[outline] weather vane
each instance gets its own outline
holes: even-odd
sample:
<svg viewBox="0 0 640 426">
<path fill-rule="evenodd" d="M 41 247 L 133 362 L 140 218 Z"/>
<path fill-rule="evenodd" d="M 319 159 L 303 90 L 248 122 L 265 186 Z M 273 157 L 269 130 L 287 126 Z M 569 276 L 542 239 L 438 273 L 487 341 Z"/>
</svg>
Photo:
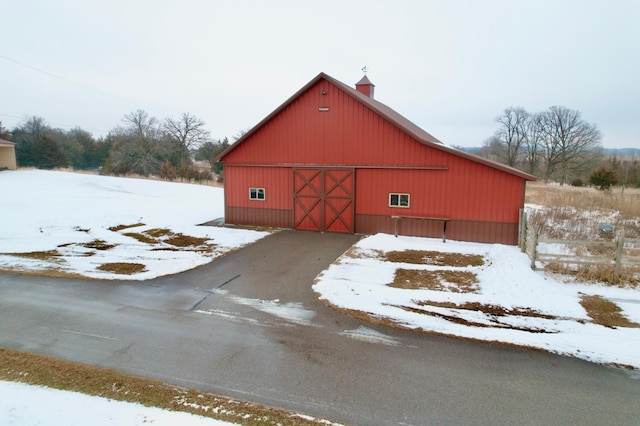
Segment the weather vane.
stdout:
<svg viewBox="0 0 640 426">
<path fill-rule="evenodd" d="M 362 72 L 366 75 L 368 71 L 368 67 L 366 66 L 365 65 L 362 69 Z"/>
</svg>

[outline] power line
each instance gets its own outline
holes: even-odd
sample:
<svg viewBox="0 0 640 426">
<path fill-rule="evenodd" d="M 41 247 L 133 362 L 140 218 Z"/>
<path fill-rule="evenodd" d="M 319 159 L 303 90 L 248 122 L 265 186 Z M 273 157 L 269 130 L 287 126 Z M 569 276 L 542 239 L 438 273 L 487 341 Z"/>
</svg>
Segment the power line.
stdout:
<svg viewBox="0 0 640 426">
<path fill-rule="evenodd" d="M 141 107 L 137 103 L 127 99 L 117 96 L 111 94 L 101 90 L 97 89 L 91 87 L 66 78 L 47 71 L 33 66 L 2 55 L 0 55 L 0 58 L 32 70 L 46 75 L 60 80 L 65 82 L 102 95 L 110 97 L 119 101 L 132 104 Z"/>
</svg>

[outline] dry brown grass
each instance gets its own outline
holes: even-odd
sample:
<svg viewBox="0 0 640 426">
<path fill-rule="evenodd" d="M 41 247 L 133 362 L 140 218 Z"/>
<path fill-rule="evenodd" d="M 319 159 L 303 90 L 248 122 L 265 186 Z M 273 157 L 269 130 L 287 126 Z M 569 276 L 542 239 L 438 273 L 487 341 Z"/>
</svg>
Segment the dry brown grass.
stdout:
<svg viewBox="0 0 640 426">
<path fill-rule="evenodd" d="M 314 421 L 284 410 L 238 400 L 190 389 L 173 386 L 154 380 L 128 375 L 121 372 L 14 350 L 0 348 L 0 380 L 14 381 L 64 390 L 73 391 L 115 400 L 126 401 L 169 410 L 187 412 L 207 417 L 245 425 L 309 425 L 328 424 L 320 419 Z"/>
<path fill-rule="evenodd" d="M 475 293 L 479 290 L 477 277 L 474 273 L 467 271 L 437 270 L 438 271 L 413 270 L 400 268 L 396 270 L 393 283 L 389 284 L 390 287 L 406 289 L 427 289 L 437 291 L 445 291 L 457 293 Z"/>
<path fill-rule="evenodd" d="M 546 185 L 539 182 L 528 182 L 526 190 L 525 202 L 551 207 L 563 206 L 570 207 L 580 210 L 619 211 L 623 218 L 628 219 L 632 219 L 640 217 L 640 189 L 634 188 L 626 188 L 623 195 L 620 187 L 609 191 L 601 191 L 594 188 L 550 185 Z"/>
<path fill-rule="evenodd" d="M 114 244 L 109 244 L 105 241 L 103 240 L 97 239 L 87 243 L 81 244 L 83 247 L 102 251 L 103 251 L 109 250 L 117 246 Z"/>
<path fill-rule="evenodd" d="M 20 253 L 6 253 L 4 254 L 18 257 L 22 257 L 31 259 L 42 260 L 57 262 L 60 260 L 56 258 L 63 256 L 58 250 L 54 249 L 54 250 L 43 251 L 39 251 Z"/>
<path fill-rule="evenodd" d="M 545 209 L 529 212 L 528 221 L 531 230 L 538 230 L 540 239 L 555 239 L 579 241 L 614 241 L 622 234 L 627 238 L 640 238 L 640 189 L 626 188 L 623 195 L 620 187 L 610 191 L 600 191 L 593 188 L 545 185 L 540 183 L 527 183 L 526 203 L 544 205 Z M 601 265 L 581 265 L 549 261 L 544 265 L 544 269 L 551 272 L 569 275 L 579 282 L 602 282 L 613 285 L 634 287 L 640 285 L 640 267 L 624 265 L 617 277 L 612 266 L 608 264 L 607 259 L 614 260 L 616 255 L 616 249 L 613 245 L 609 247 L 571 245 L 568 252 L 574 255 L 590 258 L 606 258 Z M 599 227 L 605 223 L 614 226 L 615 232 L 602 233 Z M 633 247 L 624 247 L 623 256 L 635 256 Z"/>
<path fill-rule="evenodd" d="M 143 232 L 147 235 L 154 238 L 158 238 L 162 237 L 171 233 L 172 232 L 168 229 L 164 228 L 154 228 Z"/>
<path fill-rule="evenodd" d="M 452 266 L 456 267 L 475 266 L 482 266 L 484 263 L 484 258 L 480 255 L 474 255 L 455 253 L 451 253 L 432 251 L 406 250 L 404 251 L 391 251 L 384 254 L 384 260 L 391 262 L 400 263 L 425 264 L 440 266 Z"/>
<path fill-rule="evenodd" d="M 108 229 L 113 232 L 118 232 L 122 230 L 135 227 L 143 226 L 146 224 L 142 223 L 134 223 L 136 224 L 122 225 L 121 225 L 110 227 Z"/>
<path fill-rule="evenodd" d="M 505 316 L 509 315 L 514 316 L 523 316 L 550 319 L 554 319 L 557 317 L 550 315 L 541 313 L 535 310 L 528 308 L 507 308 L 497 305 L 484 304 L 477 302 L 466 302 L 461 304 L 457 304 L 452 302 L 441 302 L 428 300 L 426 301 L 417 301 L 416 304 L 420 306 L 433 306 L 452 309 L 460 309 L 472 311 L 481 311 L 486 314 L 497 316 Z"/>
<path fill-rule="evenodd" d="M 156 239 L 141 233 L 125 232 L 127 233 L 123 233 L 123 235 L 133 238 L 142 243 L 152 245 L 156 243 L 157 241 Z"/>
<path fill-rule="evenodd" d="M 72 273 L 61 270 L 57 268 L 52 268 L 33 270 L 29 269 L 15 268 L 8 268 L 0 270 L 0 272 L 8 274 L 16 274 L 34 276 L 43 276 L 55 278 L 83 279 L 88 279 L 85 276 L 77 273 Z"/>
<path fill-rule="evenodd" d="M 558 274 L 566 275 L 573 278 L 577 282 L 599 282 L 615 286 L 634 288 L 640 286 L 640 268 L 627 267 L 621 268 L 620 272 L 616 278 L 614 267 L 609 265 L 582 265 L 575 267 L 564 263 L 554 262 L 550 262 L 544 265 L 544 270 L 550 272 Z"/>
<path fill-rule="evenodd" d="M 494 328 L 509 329 L 535 333 L 553 333 L 543 329 L 537 328 L 516 326 L 512 324 L 508 324 L 502 323 L 495 318 L 491 318 L 489 323 L 480 322 L 468 320 L 455 315 L 451 315 L 419 308 L 413 306 L 397 305 L 390 305 L 404 310 L 409 312 L 436 317 L 454 323 L 466 326 L 485 328 Z M 486 305 L 490 310 L 492 305 Z"/>
<path fill-rule="evenodd" d="M 580 303 L 594 323 L 612 328 L 623 327 L 640 328 L 640 324 L 631 321 L 620 313 L 623 311 L 614 303 L 598 295 L 581 295 Z"/>
<path fill-rule="evenodd" d="M 174 247 L 185 248 L 192 248 L 196 250 L 210 252 L 217 246 L 214 244 L 208 244 L 209 238 L 195 237 L 186 235 L 179 233 L 174 233 L 168 229 L 155 228 L 139 233 L 130 232 L 122 234 L 124 235 L 133 238 L 142 243 L 152 245 L 164 243 Z M 169 248 L 161 248 L 160 250 L 172 250 Z"/>
<path fill-rule="evenodd" d="M 146 268 L 144 264 L 135 263 L 117 262 L 107 263 L 101 265 L 97 267 L 98 270 L 120 274 L 125 275 L 131 275 L 136 273 L 145 272 Z"/>
<path fill-rule="evenodd" d="M 185 235 L 179 233 L 177 234 L 171 234 L 171 236 L 163 241 L 166 243 L 176 247 L 199 247 L 207 245 L 208 238 L 204 238 L 196 237 Z M 214 245 L 208 245 L 210 249 L 214 247 Z"/>
</svg>

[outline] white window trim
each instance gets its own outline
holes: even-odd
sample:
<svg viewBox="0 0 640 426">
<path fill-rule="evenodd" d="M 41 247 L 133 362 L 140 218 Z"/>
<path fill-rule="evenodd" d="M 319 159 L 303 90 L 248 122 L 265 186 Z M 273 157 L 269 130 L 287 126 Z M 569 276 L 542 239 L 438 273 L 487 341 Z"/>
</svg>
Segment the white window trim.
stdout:
<svg viewBox="0 0 640 426">
<path fill-rule="evenodd" d="M 410 208 L 410 193 L 389 193 L 389 207 L 396 208 Z M 392 204 L 391 200 L 393 195 L 398 196 L 398 203 L 400 204 L 396 205 Z M 406 196 L 407 198 L 407 205 L 401 205 L 400 202 L 402 196 Z"/>
<path fill-rule="evenodd" d="M 251 187 L 249 189 L 249 199 L 253 201 L 265 201 L 266 199 L 266 192 L 265 188 Z M 261 191 L 263 195 L 262 199 L 258 196 Z M 251 195 L 255 192 L 256 196 L 255 198 Z"/>
</svg>

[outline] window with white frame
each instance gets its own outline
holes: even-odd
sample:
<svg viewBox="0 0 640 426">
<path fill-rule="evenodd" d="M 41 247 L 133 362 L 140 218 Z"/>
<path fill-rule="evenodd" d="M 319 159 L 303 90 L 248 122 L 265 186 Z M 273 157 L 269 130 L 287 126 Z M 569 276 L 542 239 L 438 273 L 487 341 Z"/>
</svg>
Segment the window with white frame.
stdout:
<svg viewBox="0 0 640 426">
<path fill-rule="evenodd" d="M 406 193 L 389 193 L 389 206 L 393 207 L 410 208 L 410 194 Z"/>
<path fill-rule="evenodd" d="M 265 188 L 249 188 L 249 196 L 250 200 L 259 200 L 264 201 L 265 199 Z"/>
</svg>

